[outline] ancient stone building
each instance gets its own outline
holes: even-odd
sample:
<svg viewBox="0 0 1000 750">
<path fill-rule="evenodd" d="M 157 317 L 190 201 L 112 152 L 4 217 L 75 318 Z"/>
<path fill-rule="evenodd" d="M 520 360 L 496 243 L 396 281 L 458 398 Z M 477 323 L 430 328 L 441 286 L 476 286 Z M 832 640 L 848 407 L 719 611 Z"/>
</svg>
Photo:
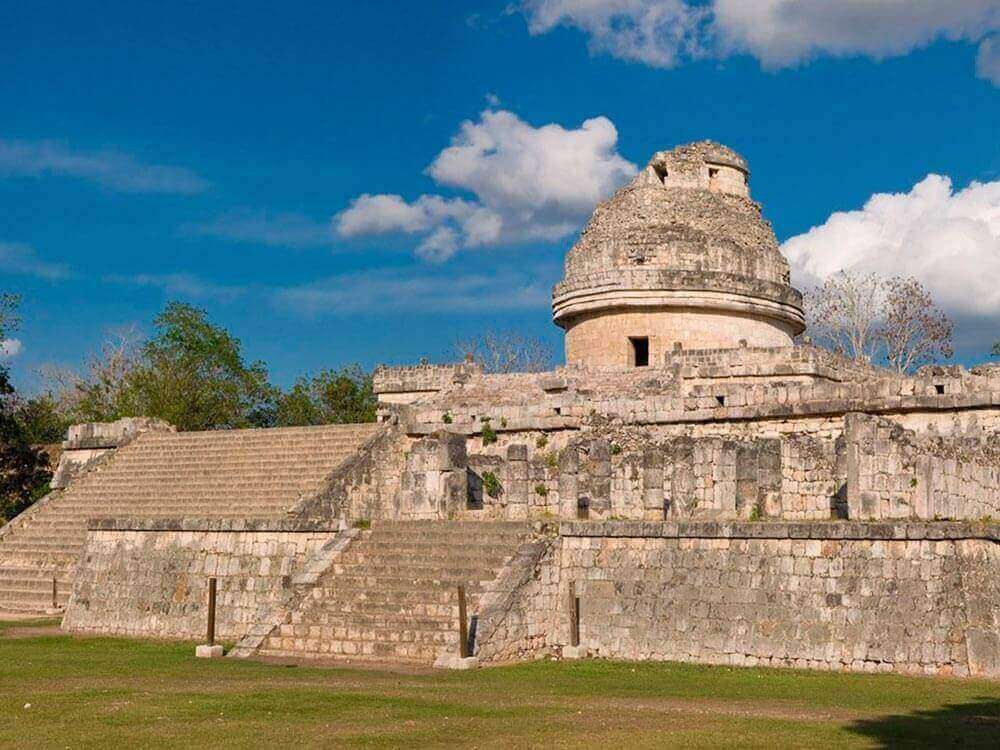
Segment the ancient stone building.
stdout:
<svg viewBox="0 0 1000 750">
<path fill-rule="evenodd" d="M 0 531 L 0 608 L 35 611 L 52 607 L 51 581 L 68 630 L 80 632 L 197 638 L 204 628 L 207 580 L 218 580 L 220 637 L 234 644 L 231 655 L 402 661 L 468 666 L 547 656 L 623 658 L 1000 677 L 1000 368 L 926 367 L 907 377 L 791 341 L 803 328 L 801 305 L 770 227 L 749 197 L 749 170 L 744 158 L 717 144 L 699 143 L 656 154 L 642 173 L 598 209 L 567 257 L 564 278 L 553 291 L 553 320 L 566 330 L 566 365 L 548 373 L 491 375 L 471 363 L 378 368 L 379 423 L 371 425 L 182 434 L 151 420 L 75 428 L 65 444 L 57 490 Z M 466 620 L 459 620 L 458 587 L 466 593 Z"/>
</svg>

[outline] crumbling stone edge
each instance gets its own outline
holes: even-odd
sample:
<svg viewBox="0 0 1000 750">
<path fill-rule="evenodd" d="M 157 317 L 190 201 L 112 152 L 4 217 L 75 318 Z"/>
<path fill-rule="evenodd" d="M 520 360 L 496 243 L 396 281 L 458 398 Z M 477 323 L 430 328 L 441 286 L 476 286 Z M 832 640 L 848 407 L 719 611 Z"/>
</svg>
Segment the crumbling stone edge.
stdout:
<svg viewBox="0 0 1000 750">
<path fill-rule="evenodd" d="M 248 658 L 254 656 L 272 631 L 286 621 L 289 616 L 298 606 L 303 598 L 319 579 L 349 547 L 351 543 L 360 533 L 359 529 L 349 528 L 339 532 L 306 562 L 301 571 L 292 577 L 292 587 L 282 602 L 267 612 L 262 614 L 258 621 L 237 643 L 227 656 L 235 658 Z"/>
</svg>

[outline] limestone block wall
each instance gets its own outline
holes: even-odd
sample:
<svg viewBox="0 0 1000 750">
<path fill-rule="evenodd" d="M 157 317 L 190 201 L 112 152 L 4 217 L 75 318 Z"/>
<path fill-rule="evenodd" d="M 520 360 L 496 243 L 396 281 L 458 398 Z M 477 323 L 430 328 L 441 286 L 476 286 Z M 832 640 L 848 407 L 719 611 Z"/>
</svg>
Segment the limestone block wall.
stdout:
<svg viewBox="0 0 1000 750">
<path fill-rule="evenodd" d="M 558 570 L 554 564 L 557 547 L 551 537 L 545 537 L 522 544 L 496 580 L 490 583 L 480 602 L 475 653 L 482 665 L 539 658 L 548 652 L 553 615 L 558 609 L 558 603 L 552 598 L 558 592 Z"/>
<path fill-rule="evenodd" d="M 754 523 L 730 524 L 605 522 L 560 524 L 560 542 L 554 560 L 559 575 L 543 579 L 559 591 L 550 591 L 542 606 L 567 600 L 571 581 L 581 601 L 581 642 L 594 657 L 634 659 L 662 659 L 743 666 L 763 665 L 862 671 L 891 671 L 1000 677 L 1000 585 L 995 574 L 1000 564 L 1000 527 L 962 524 Z M 550 626 L 553 649 L 567 643 L 568 609 L 561 606 Z M 533 601 L 524 597 L 519 604 L 530 609 Z"/>
<path fill-rule="evenodd" d="M 983 431 L 973 436 L 939 436 L 933 433 L 916 434 L 887 419 L 863 414 L 852 414 L 847 416 L 846 433 L 848 444 L 848 510 L 850 517 L 862 519 L 934 518 L 959 519 L 1000 518 L 1000 434 Z"/>
<path fill-rule="evenodd" d="M 504 456 L 475 454 L 469 456 L 470 507 L 476 515 L 493 518 L 521 519 L 560 518 L 612 518 L 641 520 L 770 517 L 828 519 L 844 511 L 839 506 L 843 497 L 843 462 L 837 442 L 799 435 L 788 439 L 768 438 L 733 440 L 714 436 L 655 438 L 628 430 L 580 435 L 560 450 L 551 449 L 547 443 L 509 445 Z M 499 481 L 500 492 L 491 497 L 482 479 L 489 473 Z"/>
<path fill-rule="evenodd" d="M 358 519 L 395 518 L 397 513 L 396 501 L 408 455 L 415 440 L 408 437 L 393 425 L 386 425 L 381 431 L 367 441 L 343 463 L 334 469 L 321 492 L 305 498 L 289 511 L 290 516 L 310 523 L 328 523 L 338 519 Z"/>
<path fill-rule="evenodd" d="M 98 521 L 90 529 L 62 626 L 71 632 L 183 639 L 203 638 L 207 629 L 207 578 L 217 577 L 217 638 L 232 642 L 242 637 L 284 599 L 294 577 L 336 532 L 331 528 L 318 528 L 291 521 L 149 521 L 127 519 Z"/>
<path fill-rule="evenodd" d="M 753 347 L 789 347 L 792 342 L 792 332 L 774 319 L 748 313 L 679 307 L 631 311 L 603 312 L 599 315 L 582 316 L 573 322 L 566 331 L 565 350 L 567 363 L 628 366 L 635 363 L 631 360 L 629 337 L 647 337 L 649 341 L 649 360 L 651 364 L 661 365 L 679 343 L 683 348 L 737 348 L 743 342 Z"/>
</svg>

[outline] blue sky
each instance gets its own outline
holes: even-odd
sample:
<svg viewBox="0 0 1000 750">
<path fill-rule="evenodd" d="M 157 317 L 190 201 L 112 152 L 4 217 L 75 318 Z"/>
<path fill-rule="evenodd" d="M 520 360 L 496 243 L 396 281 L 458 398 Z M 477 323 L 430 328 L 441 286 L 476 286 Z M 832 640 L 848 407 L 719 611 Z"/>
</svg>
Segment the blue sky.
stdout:
<svg viewBox="0 0 1000 750">
<path fill-rule="evenodd" d="M 732 1 L 618 0 L 615 13 L 573 0 L 461 3 L 331 2 L 156 3 L 32 2 L 8 8 L 0 35 L 0 288 L 21 294 L 23 325 L 7 348 L 17 383 L 31 389 L 40 365 L 77 366 L 116 327 L 149 324 L 168 299 L 191 301 L 242 338 L 249 358 L 265 360 L 280 385 L 319 368 L 448 358 L 456 339 L 488 327 L 520 330 L 562 344 L 549 319 L 548 296 L 564 255 L 595 201 L 618 185 L 656 150 L 704 137 L 722 141 L 746 155 L 753 171 L 751 187 L 782 242 L 820 228 L 796 242 L 796 274 L 813 277 L 841 261 L 919 274 L 958 321 L 959 360 L 974 361 L 1000 333 L 1000 116 L 1000 12 L 991 0 L 958 0 L 943 18 L 931 13 L 866 14 L 867 0 L 852 0 L 854 16 L 828 19 L 817 0 L 766 0 L 746 19 Z M 879 192 L 896 195 L 860 210 Z M 783 6 L 798 4 L 793 24 Z M 831 213 L 857 211 L 830 224 Z"/>
</svg>

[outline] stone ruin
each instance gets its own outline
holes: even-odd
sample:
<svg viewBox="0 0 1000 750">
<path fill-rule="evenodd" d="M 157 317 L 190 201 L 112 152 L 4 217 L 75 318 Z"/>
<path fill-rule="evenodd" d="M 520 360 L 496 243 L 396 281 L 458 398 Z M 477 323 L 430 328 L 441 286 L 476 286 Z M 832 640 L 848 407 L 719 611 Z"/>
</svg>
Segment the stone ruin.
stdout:
<svg viewBox="0 0 1000 750">
<path fill-rule="evenodd" d="M 804 330 L 801 302 L 770 226 L 749 196 L 749 165 L 720 144 L 703 142 L 656 154 L 638 177 L 599 207 L 566 258 L 564 278 L 553 290 L 553 321 L 566 331 L 566 366 L 547 373 L 491 375 L 471 363 L 377 368 L 379 422 L 370 425 L 181 434 L 150 420 L 74 428 L 66 442 L 55 491 L 0 531 L 0 609 L 65 610 L 63 626 L 74 632 L 197 639 L 204 630 L 206 581 L 219 581 L 218 627 L 233 656 L 382 660 L 464 666 L 546 657 L 598 657 L 1000 677 L 1000 368 L 926 367 L 907 377 L 792 341 Z M 465 620 L 460 619 L 458 587 L 465 593 Z"/>
</svg>

